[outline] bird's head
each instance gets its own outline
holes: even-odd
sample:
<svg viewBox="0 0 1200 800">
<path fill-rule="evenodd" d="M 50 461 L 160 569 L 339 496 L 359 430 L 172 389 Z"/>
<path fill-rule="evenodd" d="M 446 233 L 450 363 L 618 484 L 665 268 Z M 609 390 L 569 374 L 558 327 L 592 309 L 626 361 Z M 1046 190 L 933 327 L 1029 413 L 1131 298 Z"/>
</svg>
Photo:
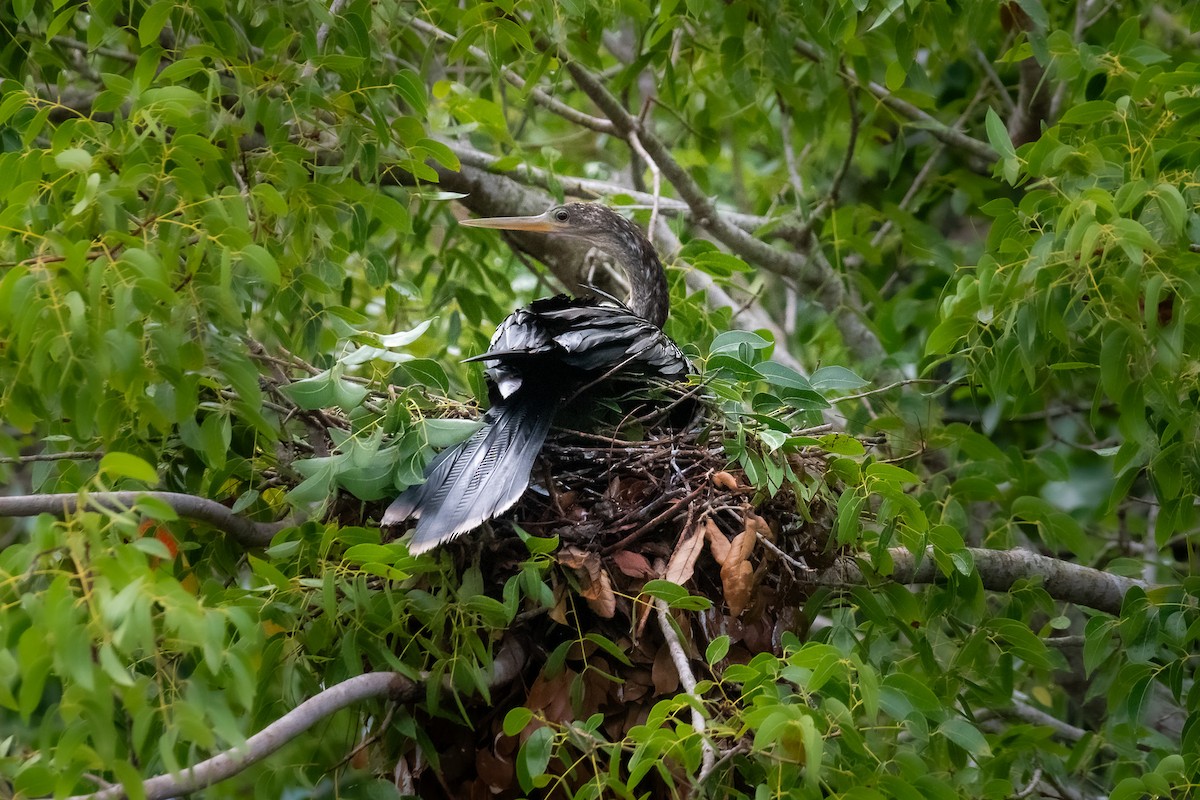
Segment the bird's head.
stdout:
<svg viewBox="0 0 1200 800">
<path fill-rule="evenodd" d="M 627 273 L 630 283 L 630 307 L 644 318 L 661 328 L 668 312 L 669 304 L 665 275 L 660 261 L 651 243 L 637 226 L 606 206 L 589 203 L 569 203 L 555 206 L 540 215 L 468 219 L 459 222 L 466 226 L 518 231 L 538 232 L 577 238 L 609 254 Z"/>
<path fill-rule="evenodd" d="M 613 244 L 626 245 L 625 241 L 631 236 L 643 238 L 635 226 L 615 212 L 603 206 L 590 203 L 569 203 L 555 206 L 539 215 L 467 219 L 459 223 L 466 226 L 507 230 L 537 232 L 567 236 L 582 239 L 603 249 L 609 249 Z"/>
</svg>

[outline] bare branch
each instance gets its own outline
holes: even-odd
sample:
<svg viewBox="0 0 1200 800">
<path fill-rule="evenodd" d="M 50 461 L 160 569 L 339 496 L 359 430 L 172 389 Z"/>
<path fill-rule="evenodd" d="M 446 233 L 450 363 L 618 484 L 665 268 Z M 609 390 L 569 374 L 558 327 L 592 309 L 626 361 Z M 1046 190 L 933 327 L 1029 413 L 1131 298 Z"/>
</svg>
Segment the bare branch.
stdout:
<svg viewBox="0 0 1200 800">
<path fill-rule="evenodd" d="M 423 694 L 426 688 L 424 681 L 416 682 L 397 672 L 373 672 L 352 677 L 317 694 L 246 740 L 243 745 L 224 752 L 191 767 L 177 775 L 163 775 L 148 779 L 141 786 L 147 800 L 161 800 L 198 791 L 233 776 L 270 755 L 317 723 L 339 711 L 361 701 L 382 697 L 397 702 L 412 702 Z M 514 640 L 510 640 L 493 663 L 493 675 L 489 685 L 494 688 L 511 682 L 525 663 L 526 653 Z M 128 797 L 123 786 L 112 786 L 98 792 L 73 797 L 68 800 L 111 800 Z"/>
<path fill-rule="evenodd" d="M 834 403 L 839 403 L 863 398 L 887 392 L 893 389 L 913 384 L 923 383 L 944 384 L 947 382 L 937 379 L 929 379 L 915 378 L 897 381 L 881 387 L 859 393 L 844 396 L 831 399 L 829 402 Z"/>
<path fill-rule="evenodd" d="M 323 22 L 318 28 L 315 38 L 317 53 L 322 52 L 331 27 L 329 22 Z M 331 0 L 329 8 L 329 13 L 331 17 L 336 17 L 340 12 L 345 3 L 345 0 Z"/>
<path fill-rule="evenodd" d="M 119 491 L 111 492 L 69 493 L 0 497 L 0 517 L 23 517 L 46 513 L 63 516 L 75 513 L 80 508 L 80 499 L 94 508 L 118 512 L 128 512 L 141 498 L 150 498 L 167 504 L 183 517 L 206 523 L 228 534 L 247 547 L 263 547 L 269 544 L 276 533 L 298 523 L 290 519 L 269 523 L 256 523 L 235 514 L 227 507 L 213 500 L 188 494 L 162 491 Z"/>
<path fill-rule="evenodd" d="M 687 694 L 693 699 L 691 706 L 692 726 L 701 740 L 702 757 L 701 780 L 711 773 L 715 764 L 715 750 L 706 735 L 706 720 L 701 710 L 703 703 L 696 691 L 696 680 L 691 671 L 689 661 L 681 642 L 674 628 L 666 601 L 657 597 L 654 601 L 660 627 L 682 686 Z"/>
<path fill-rule="evenodd" d="M 1044 589 L 1054 599 L 1079 605 L 1115 615 L 1119 613 L 1125 593 L 1135 587 L 1147 590 L 1152 586 L 1144 581 L 1115 575 L 1024 550 L 993 550 L 981 548 L 966 548 L 972 557 L 984 587 L 990 591 L 1007 592 L 1018 580 L 1039 578 Z M 944 578 L 934 562 L 934 552 L 931 546 L 923 553 L 919 562 L 907 548 L 890 548 L 889 553 L 895 567 L 888 579 L 905 584 L 927 584 L 939 582 Z M 820 585 L 836 586 L 868 583 L 877 578 L 864 559 L 844 558 L 833 566 L 814 575 L 814 582 Z"/>
<path fill-rule="evenodd" d="M 652 175 L 652 203 L 651 214 L 648 227 L 648 235 L 653 243 L 654 234 L 658 217 L 661 197 L 661 171 L 654 160 L 649 157 L 635 132 L 630 132 L 629 143 L 631 147 L 641 158 L 651 171 Z"/>
<path fill-rule="evenodd" d="M 523 183 L 549 190 L 552 185 L 560 186 L 566 194 L 588 198 L 601 198 L 620 194 L 628 196 L 640 203 L 652 208 L 656 196 L 619 184 L 605 181 L 555 174 L 552 179 L 544 170 L 524 164 L 504 173 L 496 172 L 494 166 L 500 159 L 493 155 L 474 149 L 468 144 L 456 141 L 445 141 L 463 164 L 503 175 L 516 177 Z M 776 222 L 769 217 L 747 214 L 721 207 L 718 212 L 732 224 L 747 231 L 752 231 Z M 691 208 L 683 201 L 666 197 L 658 197 L 658 205 L 663 212 L 692 218 Z"/>
<path fill-rule="evenodd" d="M 11 457 L 0 457 L 0 464 L 16 464 L 65 460 L 88 460 L 101 458 L 106 454 L 102 451 L 71 451 L 56 453 L 40 453 Z"/>
</svg>

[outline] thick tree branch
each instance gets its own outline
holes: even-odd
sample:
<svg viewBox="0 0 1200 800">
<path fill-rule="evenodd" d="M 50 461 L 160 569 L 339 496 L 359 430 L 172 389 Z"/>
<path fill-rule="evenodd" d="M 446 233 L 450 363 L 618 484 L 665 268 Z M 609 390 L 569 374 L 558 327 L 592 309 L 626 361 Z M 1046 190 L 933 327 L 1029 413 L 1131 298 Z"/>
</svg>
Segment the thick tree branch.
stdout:
<svg viewBox="0 0 1200 800">
<path fill-rule="evenodd" d="M 264 547 L 269 545 L 275 534 L 287 527 L 297 524 L 293 519 L 267 523 L 253 522 L 235 514 L 227 507 L 213 500 L 183 493 L 156 491 L 119 491 L 113 492 L 70 493 L 0 497 L 0 517 L 21 517 L 47 513 L 63 516 L 75 513 L 79 507 L 81 498 L 92 507 L 119 512 L 127 511 L 143 498 L 150 498 L 167 504 L 181 516 L 208 524 L 228 534 L 247 547 Z"/>
<path fill-rule="evenodd" d="M 1119 614 L 1124 595 L 1132 588 L 1150 589 L 1150 585 L 1144 581 L 1119 576 L 1024 550 L 1003 551 L 968 547 L 984 587 L 991 591 L 1008 592 L 1019 579 L 1040 579 L 1042 586 L 1052 598 L 1112 614 Z M 906 548 L 893 548 L 889 550 L 894 566 L 893 573 L 886 578 L 903 584 L 927 584 L 939 582 L 944 578 L 934 562 L 932 546 L 926 550 L 920 562 Z M 829 568 L 816 573 L 815 582 L 822 585 L 837 586 L 869 583 L 878 577 L 865 564 L 865 560 L 846 558 Z"/>
<path fill-rule="evenodd" d="M 500 158 L 478 150 L 463 142 L 450 140 L 444 142 L 464 164 L 498 174 L 503 174 L 517 177 L 522 183 L 550 190 L 552 185 L 557 185 L 567 194 L 588 198 L 610 197 L 618 194 L 627 196 L 649 207 L 656 201 L 654 195 L 615 183 L 566 175 L 550 175 L 544 170 L 523 163 L 508 172 L 498 172 L 493 168 Z M 732 224 L 748 232 L 776 224 L 777 220 L 768 217 L 743 213 L 725 208 L 719 208 L 718 213 Z M 685 202 L 672 198 L 660 197 L 657 201 L 662 212 L 694 219 L 690 206 Z"/>
<path fill-rule="evenodd" d="M 397 672 L 373 672 L 352 677 L 317 694 L 246 740 L 243 745 L 221 753 L 176 775 L 163 775 L 148 779 L 141 787 L 147 800 L 159 800 L 195 792 L 231 777 L 270 755 L 317 723 L 339 711 L 361 701 L 384 697 L 394 702 L 412 702 L 425 693 L 425 682 L 416 682 Z M 490 687 L 495 688 L 511 682 L 525 664 L 526 652 L 515 640 L 510 640 L 494 661 Z M 73 797 L 68 800 L 112 800 L 129 796 L 124 786 L 112 786 L 98 792 Z"/>
</svg>

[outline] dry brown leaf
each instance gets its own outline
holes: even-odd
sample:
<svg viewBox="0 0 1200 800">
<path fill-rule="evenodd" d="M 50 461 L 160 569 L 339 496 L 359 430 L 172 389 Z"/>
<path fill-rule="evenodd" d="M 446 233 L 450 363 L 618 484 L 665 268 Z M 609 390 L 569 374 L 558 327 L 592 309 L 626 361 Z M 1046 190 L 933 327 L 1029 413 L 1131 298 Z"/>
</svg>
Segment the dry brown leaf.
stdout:
<svg viewBox="0 0 1200 800">
<path fill-rule="evenodd" d="M 670 654 L 668 647 L 664 644 L 657 653 L 652 668 L 652 679 L 656 694 L 661 695 L 673 694 L 679 688 L 679 678 L 677 669 Z"/>
<path fill-rule="evenodd" d="M 690 533 L 686 534 L 671 556 L 666 569 L 665 580 L 681 585 L 685 584 L 692 578 L 696 562 L 703 548 L 707 527 L 697 524 Z"/>
<path fill-rule="evenodd" d="M 561 584 L 555 587 L 555 603 L 547 613 L 550 618 L 561 625 L 567 625 L 567 595 L 565 586 Z"/>
<path fill-rule="evenodd" d="M 603 618 L 610 618 L 615 615 L 616 597 L 612 589 L 611 579 L 607 571 L 603 568 L 600 557 L 597 553 L 571 546 L 561 549 L 555 557 L 558 562 L 572 571 L 579 586 L 579 593 L 586 600 L 593 611 Z"/>
<path fill-rule="evenodd" d="M 717 486 L 728 491 L 737 491 L 739 488 L 739 483 L 735 476 L 725 471 L 717 471 L 712 476 L 712 482 Z"/>
<path fill-rule="evenodd" d="M 568 546 L 560 550 L 555 557 L 560 564 L 578 572 L 582 570 L 586 572 L 590 578 L 594 579 L 598 576 L 600 568 L 599 556 L 595 553 L 586 551 L 574 546 Z"/>
<path fill-rule="evenodd" d="M 618 700 L 628 703 L 636 703 L 646 696 L 652 685 L 652 671 L 642 668 L 636 668 L 625 672 L 625 682 L 619 686 Z"/>
<path fill-rule="evenodd" d="M 731 562 L 722 567 L 721 574 L 724 597 L 731 617 L 738 617 L 749 603 L 754 583 L 753 579 L 754 571 L 752 566 L 744 560 L 739 562 Z"/>
<path fill-rule="evenodd" d="M 646 580 L 654 578 L 655 574 L 647 558 L 639 553 L 627 550 L 620 550 L 613 554 L 612 559 L 619 571 L 628 577 Z"/>
<path fill-rule="evenodd" d="M 601 568 L 598 578 L 585 587 L 581 587 L 581 594 L 586 600 L 590 608 L 599 616 L 606 619 L 611 618 L 615 615 L 616 605 L 616 597 L 612 588 L 611 579 L 607 570 Z"/>
<path fill-rule="evenodd" d="M 710 545 L 710 549 L 714 558 L 719 565 L 724 565 L 728 555 L 730 547 L 729 541 L 724 534 L 713 520 L 710 518 L 706 521 L 705 528 L 706 534 Z"/>
<path fill-rule="evenodd" d="M 729 551 L 722 565 L 723 569 L 746 561 L 752 552 L 757 541 L 757 537 L 754 531 L 748 527 L 736 535 L 730 542 Z"/>
<path fill-rule="evenodd" d="M 747 531 L 751 531 L 757 534 L 761 534 L 770 541 L 775 541 L 774 531 L 764 518 L 747 507 L 744 512 Z"/>
<path fill-rule="evenodd" d="M 574 715 L 571 707 L 570 686 L 577 673 L 567 667 L 552 678 L 547 678 L 543 673 L 539 673 L 529 690 L 525 705 L 536 714 L 540 710 L 547 720 L 553 722 L 561 722 L 573 719 Z M 537 726 L 531 726 L 522 731 L 521 736 L 526 739 Z"/>
<path fill-rule="evenodd" d="M 480 748 L 476 753 L 476 771 L 480 778 L 487 783 L 488 787 L 494 791 L 498 791 L 511 786 L 514 778 L 514 764 L 510 761 L 499 757 L 486 748 Z"/>
</svg>

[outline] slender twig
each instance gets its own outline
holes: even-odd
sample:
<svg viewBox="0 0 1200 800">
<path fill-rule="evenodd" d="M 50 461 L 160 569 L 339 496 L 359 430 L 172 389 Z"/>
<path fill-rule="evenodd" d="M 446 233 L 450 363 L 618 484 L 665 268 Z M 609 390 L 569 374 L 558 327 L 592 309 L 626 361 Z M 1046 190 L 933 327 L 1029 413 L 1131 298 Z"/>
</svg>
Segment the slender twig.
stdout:
<svg viewBox="0 0 1200 800">
<path fill-rule="evenodd" d="M 849 111 L 850 125 L 845 152 L 843 159 L 830 185 L 827 195 L 827 204 L 831 205 L 839 199 L 840 188 L 852 165 L 860 127 L 861 120 L 856 98 L 856 93 L 848 78 L 843 78 L 846 84 L 846 89 Z M 814 212 L 814 216 L 820 216 L 820 212 Z"/>
<path fill-rule="evenodd" d="M 808 143 L 802 148 L 799 159 L 795 153 L 792 138 L 792 125 L 791 110 L 781 97 L 777 97 L 780 122 L 780 133 L 782 140 L 786 167 L 791 187 L 796 197 L 796 206 L 802 221 L 807 221 L 808 215 L 803 201 L 804 189 L 804 183 L 798 168 L 799 161 L 806 157 L 811 150 L 812 144 Z"/>
<path fill-rule="evenodd" d="M 11 464 L 65 460 L 87 460 L 101 458 L 106 454 L 102 451 L 71 451 L 71 452 L 31 454 L 13 457 L 0 457 L 0 463 Z"/>
<path fill-rule="evenodd" d="M 1017 107 L 1007 88 L 996 72 L 989 56 L 976 44 L 973 49 L 977 59 L 985 75 L 997 91 L 998 95 L 1009 116 L 1017 111 Z"/>
<path fill-rule="evenodd" d="M 1021 800 L 1033 794 L 1041 780 L 1043 772 L 1040 766 L 1035 768 L 1029 782 L 1020 790 L 1010 796 L 1014 800 Z"/>
<path fill-rule="evenodd" d="M 628 140 L 631 147 L 639 156 L 651 171 L 652 177 L 652 208 L 647 233 L 652 244 L 656 226 L 661 198 L 661 171 L 655 161 L 649 157 L 641 143 L 636 132 L 631 131 Z"/>
<path fill-rule="evenodd" d="M 707 475 L 701 485 L 682 498 L 677 501 L 668 508 L 619 541 L 604 548 L 602 554 L 606 556 L 625 548 L 630 544 L 638 540 L 646 533 L 677 514 L 689 503 L 697 498 L 707 487 L 708 480 Z"/>
<path fill-rule="evenodd" d="M 82 53 L 99 55 L 105 57 L 123 61 L 132 64 L 138 64 L 138 56 L 131 52 L 104 47 L 92 47 L 85 41 L 80 41 L 63 36 L 55 36 L 50 39 L 53 44 L 75 50 Z"/>
<path fill-rule="evenodd" d="M 915 378 L 897 381 L 882 387 L 858 393 L 830 399 L 829 402 L 834 403 L 839 403 L 863 398 L 887 392 L 894 389 L 908 385 L 922 383 L 944 384 L 947 382 L 939 379 L 932 379 Z"/>
<path fill-rule="evenodd" d="M 706 775 L 711 772 L 715 763 L 715 751 L 711 742 L 706 735 L 707 720 L 701 710 L 703 703 L 702 698 L 696 692 L 696 680 L 691 671 L 689 662 L 679 637 L 674 628 L 666 601 L 656 597 L 654 603 L 658 616 L 658 621 L 681 683 L 684 689 L 694 702 L 690 704 L 693 729 L 701 739 L 702 757 L 701 775 Z"/>
<path fill-rule="evenodd" d="M 921 109 L 895 96 L 885 87 L 875 82 L 861 80 L 852 68 L 842 65 L 839 69 L 840 73 L 868 91 L 894 112 L 913 121 L 922 123 L 935 137 L 951 146 L 975 156 L 990 164 L 997 160 L 998 155 L 987 143 L 972 137 L 947 125 Z M 826 61 L 827 56 L 820 48 L 806 41 L 797 39 L 793 43 L 794 47 L 803 57 L 818 63 Z"/>
<path fill-rule="evenodd" d="M 757 535 L 758 540 L 762 542 L 765 546 L 784 562 L 785 566 L 795 575 L 797 571 L 806 574 L 811 574 L 813 570 L 806 564 L 802 560 L 798 560 L 781 549 L 760 531 Z"/>
</svg>

